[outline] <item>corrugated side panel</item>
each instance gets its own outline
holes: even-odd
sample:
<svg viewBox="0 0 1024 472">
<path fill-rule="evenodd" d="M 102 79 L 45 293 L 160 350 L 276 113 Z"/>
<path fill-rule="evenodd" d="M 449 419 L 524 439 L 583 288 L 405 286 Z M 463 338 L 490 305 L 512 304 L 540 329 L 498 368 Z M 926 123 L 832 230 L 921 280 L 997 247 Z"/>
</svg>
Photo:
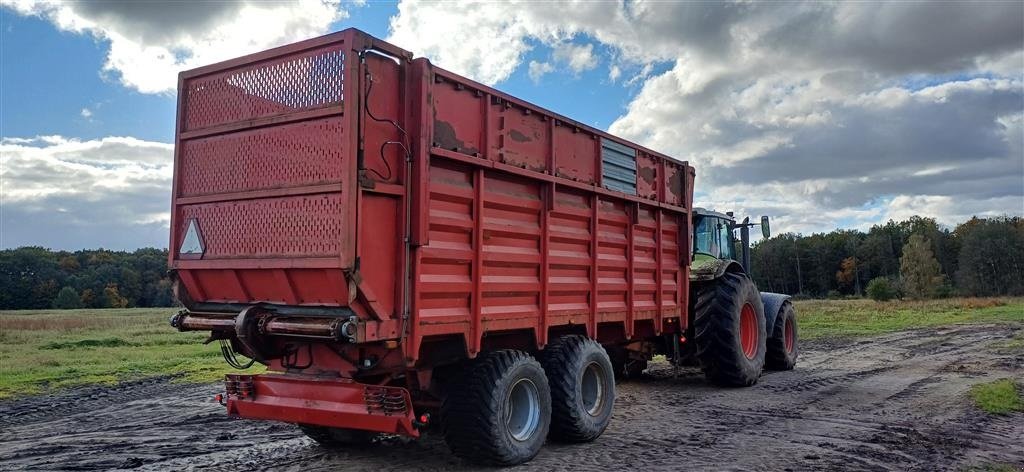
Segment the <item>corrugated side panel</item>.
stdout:
<svg viewBox="0 0 1024 472">
<path fill-rule="evenodd" d="M 602 138 L 602 181 L 603 187 L 636 196 L 636 151 L 630 147 Z"/>
</svg>

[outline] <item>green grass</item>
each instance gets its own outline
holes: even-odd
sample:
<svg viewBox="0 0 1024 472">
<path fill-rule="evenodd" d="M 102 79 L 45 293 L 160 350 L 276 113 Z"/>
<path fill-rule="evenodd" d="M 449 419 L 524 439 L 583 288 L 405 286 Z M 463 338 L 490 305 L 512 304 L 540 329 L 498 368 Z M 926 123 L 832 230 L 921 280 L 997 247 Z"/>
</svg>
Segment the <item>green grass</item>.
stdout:
<svg viewBox="0 0 1024 472">
<path fill-rule="evenodd" d="M 990 383 L 980 384 L 973 386 L 970 393 L 978 407 L 989 413 L 996 414 L 1006 414 L 1017 411 L 1024 411 L 1024 405 L 1017 387 L 1014 381 L 1010 379 L 1002 379 Z"/>
<path fill-rule="evenodd" d="M 83 384 L 108 383 L 160 375 L 179 375 L 184 381 L 214 381 L 230 370 L 221 358 L 218 344 L 203 345 L 204 333 L 181 333 L 169 327 L 168 320 L 175 308 L 154 309 L 66 310 L 12 311 L 0 312 L 0 398 Z M 912 328 L 970 322 L 1024 322 L 1024 298 L 1011 299 L 955 299 L 920 302 L 876 302 L 865 300 L 796 301 L 802 339 L 828 337 L 873 335 Z M 1024 340 L 1006 340 L 1010 349 L 1020 346 Z"/>
<path fill-rule="evenodd" d="M 849 337 L 875 335 L 909 329 L 963 323 L 981 323 L 1024 322 L 1024 298 L 955 298 L 950 299 L 923 301 L 900 301 L 878 302 L 870 300 L 807 300 L 795 302 L 801 339 L 811 339 L 825 337 Z"/>
<path fill-rule="evenodd" d="M 152 309 L 64 310 L 16 311 L 0 312 L 0 398 L 41 392 L 50 389 L 86 384 L 110 384 L 130 379 L 173 374 L 186 381 L 210 381 L 219 379 L 230 370 L 221 358 L 218 343 L 203 345 L 205 333 L 181 333 L 170 327 L 168 321 L 176 308 Z"/>
</svg>

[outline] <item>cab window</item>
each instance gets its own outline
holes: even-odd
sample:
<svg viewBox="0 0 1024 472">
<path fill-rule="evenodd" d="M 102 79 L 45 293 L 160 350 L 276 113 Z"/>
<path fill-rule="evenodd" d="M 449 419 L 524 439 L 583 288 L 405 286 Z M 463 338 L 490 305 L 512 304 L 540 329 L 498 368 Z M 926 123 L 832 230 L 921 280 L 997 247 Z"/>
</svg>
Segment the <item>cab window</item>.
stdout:
<svg viewBox="0 0 1024 472">
<path fill-rule="evenodd" d="M 698 218 L 695 228 L 694 251 L 710 255 L 720 259 L 735 259 L 734 247 L 732 233 L 730 228 L 729 221 L 721 218 L 708 216 Z"/>
</svg>

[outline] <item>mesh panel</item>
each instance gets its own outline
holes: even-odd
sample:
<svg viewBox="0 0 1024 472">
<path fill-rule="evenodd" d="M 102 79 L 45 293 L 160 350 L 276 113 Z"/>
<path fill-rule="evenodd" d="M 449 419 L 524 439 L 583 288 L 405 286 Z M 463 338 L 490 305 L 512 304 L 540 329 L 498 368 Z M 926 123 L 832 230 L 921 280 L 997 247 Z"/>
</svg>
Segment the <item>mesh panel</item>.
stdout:
<svg viewBox="0 0 1024 472">
<path fill-rule="evenodd" d="M 343 177 L 342 118 L 333 117 L 205 138 L 182 141 L 180 149 L 181 196 L 189 196 L 341 182 Z"/>
<path fill-rule="evenodd" d="M 246 120 L 283 114 L 341 103 L 343 96 L 344 56 L 338 43 L 325 49 L 316 50 L 299 55 L 292 55 L 218 74 L 188 80 L 185 86 L 185 109 L 183 127 L 185 131 L 194 130 Z"/>
<path fill-rule="evenodd" d="M 193 218 L 200 222 L 200 230 L 206 246 L 203 259 L 244 258 L 258 258 L 272 256 L 311 257 L 337 257 L 341 251 L 341 240 L 344 209 L 341 192 L 320 195 L 289 197 L 185 206 L 180 221 L 188 221 Z"/>
</svg>

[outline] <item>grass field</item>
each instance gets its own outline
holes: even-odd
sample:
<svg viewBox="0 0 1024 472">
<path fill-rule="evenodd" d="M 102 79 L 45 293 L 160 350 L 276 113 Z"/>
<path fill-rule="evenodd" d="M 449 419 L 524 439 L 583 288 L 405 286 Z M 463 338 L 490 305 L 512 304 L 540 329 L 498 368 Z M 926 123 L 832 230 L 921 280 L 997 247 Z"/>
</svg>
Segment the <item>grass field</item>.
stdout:
<svg viewBox="0 0 1024 472">
<path fill-rule="evenodd" d="M 201 333 L 179 333 L 168 325 L 169 317 L 177 310 L 172 308 L 150 309 L 66 310 L 12 311 L 0 312 L 0 398 L 29 393 L 36 393 L 46 389 L 93 383 L 114 383 L 121 380 L 168 374 L 180 374 L 182 379 L 193 381 L 209 381 L 218 379 L 229 370 L 222 359 L 217 343 L 202 345 L 205 335 Z"/>
<path fill-rule="evenodd" d="M 203 345 L 204 333 L 180 333 L 169 326 L 168 321 L 175 308 L 155 309 L 0 311 L 0 398 L 81 384 L 108 383 L 149 376 L 174 374 L 187 381 L 210 381 L 219 379 L 230 370 L 221 358 L 218 344 Z M 796 301 L 801 339 L 827 337 L 872 335 L 912 328 L 968 322 L 1024 322 L 1024 299 L 954 299 L 920 302 L 892 302 L 878 303 L 868 300 Z M 1008 348 L 1018 347 L 1011 340 Z"/>
<path fill-rule="evenodd" d="M 801 339 L 874 335 L 914 328 L 936 326 L 958 323 L 1001 322 L 1024 322 L 1024 298 L 954 298 L 941 300 L 876 302 L 871 300 L 816 300 L 796 301 L 795 306 L 799 323 L 799 332 Z"/>
</svg>

